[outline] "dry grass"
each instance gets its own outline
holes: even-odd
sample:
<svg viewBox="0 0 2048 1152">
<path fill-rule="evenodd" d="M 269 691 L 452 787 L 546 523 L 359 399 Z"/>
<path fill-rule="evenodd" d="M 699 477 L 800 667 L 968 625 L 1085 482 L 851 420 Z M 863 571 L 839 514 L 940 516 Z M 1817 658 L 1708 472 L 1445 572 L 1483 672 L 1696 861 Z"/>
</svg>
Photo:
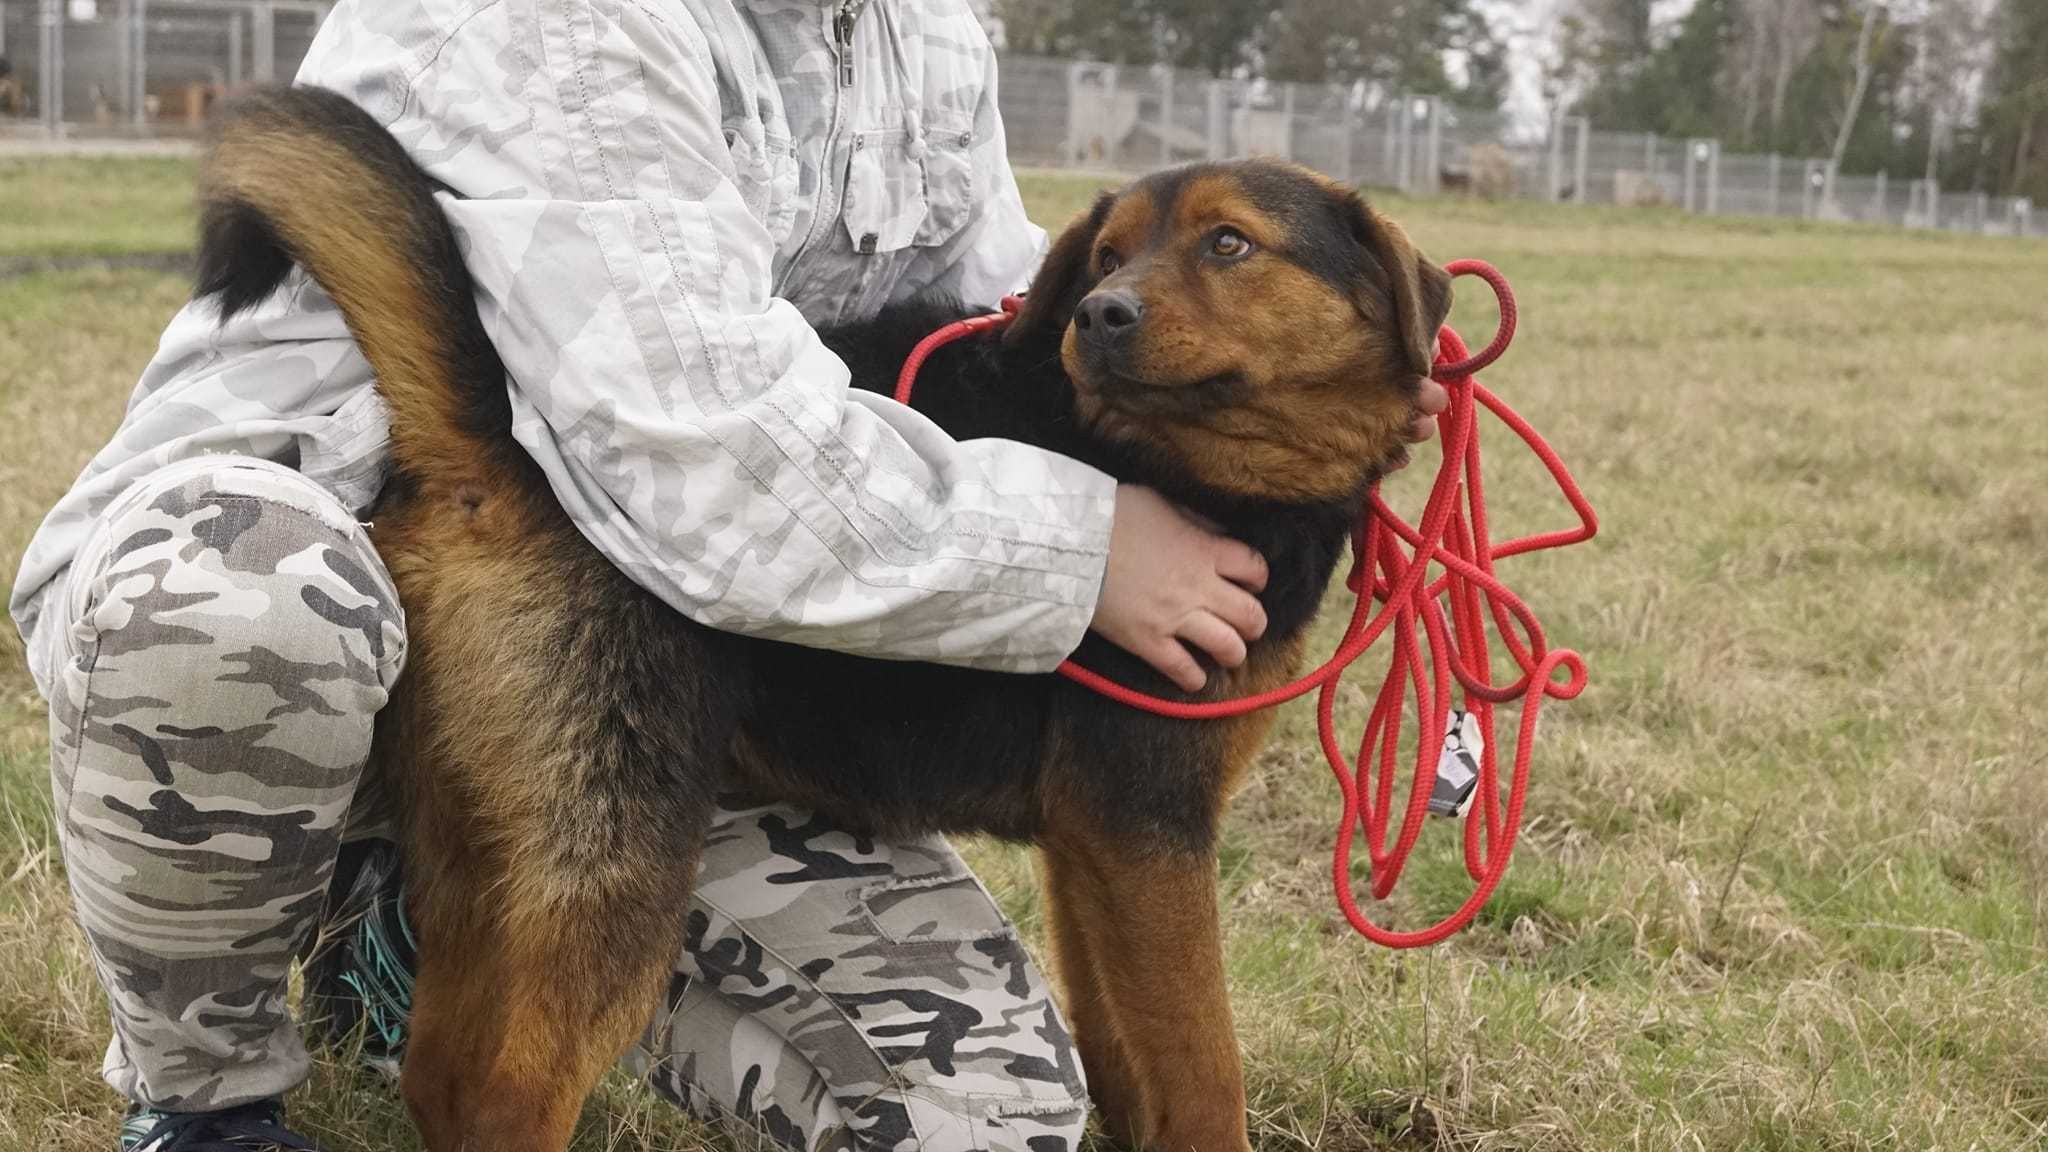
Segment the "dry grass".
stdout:
<svg viewBox="0 0 2048 1152">
<path fill-rule="evenodd" d="M 1230 962 L 1263 1149 L 2009 1149 L 2048 1146 L 2048 939 L 2048 725 L 2037 708 L 2048 656 L 2048 428 L 2038 366 L 2048 362 L 2048 250 L 1968 239 L 1507 206 L 1390 203 L 1432 255 L 1489 257 L 1515 279 L 1525 312 L 1522 338 L 1489 382 L 1538 422 L 1577 467 L 1605 519 L 1602 539 L 1575 555 L 1518 562 L 1510 572 L 1561 638 L 1589 654 L 1593 688 L 1546 721 L 1524 848 L 1480 926 L 1430 953 L 1388 955 L 1340 931 L 1323 878 L 1333 795 L 1296 708 L 1229 824 L 1226 864 Z M 80 953 L 49 831 L 40 713 L 13 648 L 0 651 L 0 1148 L 106 1149 L 115 1104 L 94 1079 L 104 1013 Z M 182 286 L 174 277 L 136 271 L 54 273 L 0 283 L 0 567 L 8 568 L 36 518 L 106 433 Z M 338 1151 L 413 1146 L 391 1093 L 336 1062 L 293 1101 Z M 583 1147 L 637 1149 L 695 1146 L 701 1138 L 639 1093 L 618 1085 L 586 1115 Z M 1463 893 L 1449 828 L 1439 827 L 1384 918 L 1413 924 Z M 1556 522 L 1533 469 L 1492 436 L 1496 514 L 1511 527 Z M 973 856 L 1013 914 L 1034 929 L 1036 906 L 1023 853 L 977 844 Z M 1092 189 L 1071 179 L 1033 178 L 1026 191 L 1041 219 L 1062 220 Z M 42 203 L 63 203 L 64 168 L 31 177 Z M 1463 306 L 1456 322 L 1470 334 L 1491 324 L 1487 308 Z"/>
<path fill-rule="evenodd" d="M 194 186 L 191 161 L 174 157 L 63 159 L 0 157 L 0 260 L 94 255 L 132 257 L 184 252 L 191 245 Z"/>
</svg>

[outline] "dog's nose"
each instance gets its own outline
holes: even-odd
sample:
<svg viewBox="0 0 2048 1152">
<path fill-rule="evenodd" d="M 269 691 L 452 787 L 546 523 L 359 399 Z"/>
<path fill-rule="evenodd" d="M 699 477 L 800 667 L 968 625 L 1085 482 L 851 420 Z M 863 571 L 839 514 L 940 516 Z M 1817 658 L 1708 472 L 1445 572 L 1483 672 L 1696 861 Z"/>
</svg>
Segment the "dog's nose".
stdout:
<svg viewBox="0 0 2048 1152">
<path fill-rule="evenodd" d="M 1143 315 L 1143 304 L 1135 295 L 1122 291 L 1095 292 L 1083 300 L 1076 313 L 1075 324 L 1079 331 L 1094 342 L 1106 345 L 1127 335 L 1136 328 Z"/>
</svg>

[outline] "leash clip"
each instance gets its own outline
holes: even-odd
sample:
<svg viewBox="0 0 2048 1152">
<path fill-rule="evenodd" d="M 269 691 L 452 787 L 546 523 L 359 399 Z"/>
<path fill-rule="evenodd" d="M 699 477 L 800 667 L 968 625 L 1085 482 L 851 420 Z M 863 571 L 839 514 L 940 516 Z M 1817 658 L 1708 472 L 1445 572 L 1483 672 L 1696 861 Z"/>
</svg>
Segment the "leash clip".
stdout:
<svg viewBox="0 0 2048 1152">
<path fill-rule="evenodd" d="M 1469 711 L 1454 709 L 1448 715 L 1434 786 L 1428 804 L 1429 812 L 1439 817 L 1456 819 L 1464 817 L 1476 789 L 1484 747 L 1484 741 L 1478 717 Z"/>
</svg>

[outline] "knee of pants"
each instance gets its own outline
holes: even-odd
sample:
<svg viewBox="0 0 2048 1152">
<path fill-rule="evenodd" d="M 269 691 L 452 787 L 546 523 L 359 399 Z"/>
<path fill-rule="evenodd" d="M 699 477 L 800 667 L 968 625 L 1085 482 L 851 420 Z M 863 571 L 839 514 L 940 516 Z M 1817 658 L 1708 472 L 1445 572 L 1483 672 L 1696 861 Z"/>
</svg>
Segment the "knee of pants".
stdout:
<svg viewBox="0 0 2048 1152">
<path fill-rule="evenodd" d="M 1087 1125 L 1088 1104 L 1078 1065 L 1064 1087 L 1046 1082 L 1037 1043 L 1049 1040 L 1056 1063 L 1070 1044 L 1056 1015 L 1044 1017 L 1018 1037 L 1031 1049 L 1011 1056 L 1019 1074 L 1013 1083 L 998 1075 L 969 1092 L 905 1076 L 898 1070 L 872 1065 L 844 1047 L 815 1020 L 795 1039 L 780 1034 L 760 1005 L 744 1004 L 684 978 L 671 990 L 669 1003 L 625 1060 L 629 1070 L 694 1116 L 728 1129 L 743 1142 L 763 1136 L 788 1152 L 952 1152 L 1077 1152 Z"/>
<path fill-rule="evenodd" d="M 760 1117 L 770 1099 L 784 1116 L 818 1116 L 814 1132 L 840 1131 L 843 1141 L 811 1139 L 808 1148 L 1049 1152 L 1071 1147 L 1087 1113 L 1085 1080 L 1064 1019 L 1014 928 L 954 850 L 940 837 L 886 840 L 849 834 L 805 810 L 772 805 L 721 809 L 686 920 L 679 973 L 686 981 L 659 1052 L 696 1093 L 740 1116 Z"/>
<path fill-rule="evenodd" d="M 111 506 L 73 567 L 68 651 L 80 724 L 118 720 L 115 707 L 155 708 L 176 731 L 234 731 L 302 725 L 311 739 L 364 735 L 402 666 L 405 644 L 403 616 L 390 578 L 362 526 L 324 489 L 289 469 L 260 460 L 210 458 L 173 465 L 139 482 Z"/>
</svg>

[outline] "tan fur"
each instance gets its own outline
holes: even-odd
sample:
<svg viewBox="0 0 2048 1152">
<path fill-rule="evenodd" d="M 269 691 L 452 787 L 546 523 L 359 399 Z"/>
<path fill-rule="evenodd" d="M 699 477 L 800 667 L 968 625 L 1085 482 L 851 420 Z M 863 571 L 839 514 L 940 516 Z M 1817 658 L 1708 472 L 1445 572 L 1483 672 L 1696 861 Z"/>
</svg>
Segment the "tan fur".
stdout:
<svg viewBox="0 0 2048 1152">
<path fill-rule="evenodd" d="M 298 98 L 253 101 L 215 148 L 208 200 L 258 209 L 342 307 L 391 407 L 400 473 L 376 510 L 373 538 L 407 608 L 410 654 L 406 676 L 379 720 L 372 767 L 403 813 L 409 906 L 422 944 L 403 1092 L 433 1152 L 560 1152 L 587 1092 L 642 1024 L 673 964 L 714 788 L 735 782 L 773 800 L 851 804 L 838 779 L 764 757 L 729 702 L 731 638 L 688 626 L 581 538 L 538 471 L 484 404 L 503 374 L 474 320 L 453 242 L 407 158 L 372 125 L 356 124 L 351 138 L 288 129 Z M 1219 223 L 1269 247 L 1285 239 L 1234 178 L 1214 173 L 1177 199 L 1169 219 L 1141 186 L 1060 237 L 1039 280 L 1070 296 L 1033 295 L 1010 338 L 1065 315 L 1106 245 L 1127 262 L 1104 282 L 1139 292 L 1147 305 L 1141 371 L 1158 394 L 1115 403 L 1067 357 L 1084 420 L 1161 447 L 1214 488 L 1258 499 L 1337 500 L 1351 495 L 1392 447 L 1413 410 L 1399 378 L 1413 369 L 1433 308 L 1431 273 L 1391 223 L 1370 220 L 1387 290 L 1350 293 L 1286 260 L 1253 258 L 1224 276 L 1202 263 L 1196 245 Z M 1169 769 L 1186 769 L 1179 833 L 1136 837 L 1123 824 L 1144 822 L 1088 791 L 1126 766 L 1082 760 L 1117 750 L 1075 747 L 1076 717 L 1112 706 L 1092 698 L 1055 707 L 1046 735 L 1051 748 L 1017 822 L 1042 838 L 1055 965 L 1094 1095 L 1112 1134 L 1162 1152 L 1248 1152 L 1242 1079 L 1223 974 L 1213 826 L 1264 744 L 1272 712 L 1177 729 L 1166 745 Z M 1291 678 L 1303 656 L 1299 634 L 1254 645 L 1249 663 L 1216 678 L 1229 696 L 1262 691 Z M 1229 372 L 1225 402 L 1174 409 L 1174 393 Z M 380 146 L 388 172 L 360 161 L 335 139 Z M 404 256 L 411 239 L 429 267 Z"/>
<path fill-rule="evenodd" d="M 1223 966 L 1214 858 L 1134 853 L 1113 830 L 1093 827 L 1082 812 L 1062 812 L 1044 848 L 1044 873 L 1054 960 L 1091 1087 L 1109 1136 L 1138 1148 L 1203 1152 L 1243 1152 L 1249 1148 L 1244 1117 L 1245 1095 Z"/>
<path fill-rule="evenodd" d="M 1380 386 L 1391 365 L 1407 364 L 1418 376 L 1426 372 L 1433 336 L 1418 280 L 1426 266 L 1396 224 L 1375 216 L 1396 314 L 1388 317 L 1378 300 L 1353 298 L 1295 264 L 1257 257 L 1225 272 L 1203 266 L 1189 251 L 1220 225 L 1235 227 L 1263 250 L 1281 243 L 1281 230 L 1229 175 L 1213 175 L 1191 182 L 1174 206 L 1173 245 L 1164 253 L 1148 251 L 1157 208 L 1137 195 L 1119 201 L 1098 238 L 1098 246 L 1126 255 L 1102 286 L 1132 290 L 1146 303 L 1143 358 L 1152 374 L 1147 381 L 1166 391 L 1236 371 L 1246 381 L 1241 401 L 1198 422 L 1134 411 L 1092 384 L 1071 330 L 1063 351 L 1082 417 L 1104 435 L 1164 445 L 1204 483 L 1249 497 L 1309 502 L 1342 499 L 1354 493 L 1413 418 L 1413 401 L 1399 390 Z M 1276 347 L 1290 350 L 1283 358 L 1267 354 Z"/>
<path fill-rule="evenodd" d="M 246 123 L 218 141 L 200 193 L 204 198 L 244 200 L 283 226 L 284 238 L 295 250 L 329 253 L 322 285 L 350 317 L 359 345 L 379 350 L 378 373 L 391 408 L 393 436 L 403 457 L 426 467 L 426 476 L 453 482 L 470 477 L 498 489 L 506 487 L 503 476 L 476 476 L 477 461 L 449 453 L 466 439 L 455 431 L 462 391 L 449 378 L 440 340 L 418 320 L 432 313 L 430 290 L 419 280 L 423 272 L 394 241 L 414 223 L 408 204 L 388 192 L 389 179 L 337 144 L 282 126 L 272 129 Z M 295 205 L 320 204 L 319 212 L 295 211 Z"/>
</svg>

